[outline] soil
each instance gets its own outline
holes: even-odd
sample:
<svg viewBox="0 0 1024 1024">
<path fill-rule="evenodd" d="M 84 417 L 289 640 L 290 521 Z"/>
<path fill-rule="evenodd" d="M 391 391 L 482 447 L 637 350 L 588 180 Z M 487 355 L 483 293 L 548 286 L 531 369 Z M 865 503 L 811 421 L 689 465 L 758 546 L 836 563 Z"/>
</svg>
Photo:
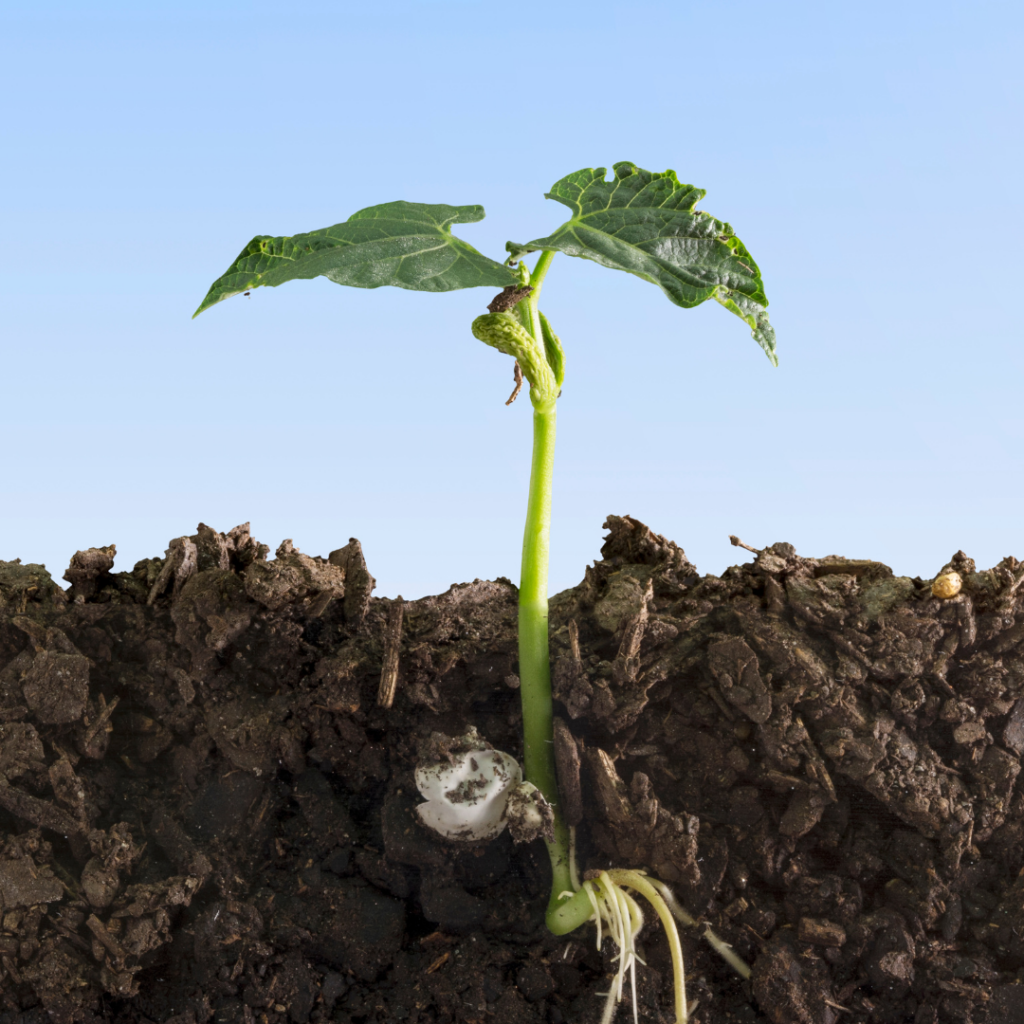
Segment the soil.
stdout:
<svg viewBox="0 0 1024 1024">
<path fill-rule="evenodd" d="M 612 944 L 597 951 L 593 927 L 556 939 L 543 926 L 549 871 L 542 843 L 449 844 L 417 824 L 413 770 L 420 755 L 473 726 L 498 749 L 521 755 L 516 643 L 516 588 L 507 580 L 475 581 L 417 601 L 378 599 L 357 540 L 323 558 L 305 556 L 285 540 L 273 560 L 243 525 L 223 535 L 201 524 L 196 535 L 172 540 L 166 556 L 113 573 L 114 545 L 76 553 L 63 591 L 41 566 L 0 562 L 0 1024 L 118 1021 L 162 1024 L 356 1022 L 492 1024 L 597 1024 L 614 967 Z M 602 558 L 550 608 L 559 762 L 566 812 L 578 825 L 581 870 L 641 866 L 664 881 L 753 967 L 746 983 L 691 928 L 682 932 L 694 1021 L 789 1024 L 1024 1022 L 1024 795 L 1017 784 L 1024 741 L 1024 568 L 1012 557 L 983 573 L 960 551 L 946 565 L 964 579 L 957 596 L 933 597 L 930 580 L 899 578 L 877 561 L 802 557 L 778 542 L 720 577 L 700 576 L 679 547 L 629 517 L 609 517 Z M 642 933 L 636 1012 L 641 1022 L 671 1022 L 671 969 L 664 934 L 653 924 Z M 617 1020 L 633 1017 L 628 990 Z"/>
</svg>

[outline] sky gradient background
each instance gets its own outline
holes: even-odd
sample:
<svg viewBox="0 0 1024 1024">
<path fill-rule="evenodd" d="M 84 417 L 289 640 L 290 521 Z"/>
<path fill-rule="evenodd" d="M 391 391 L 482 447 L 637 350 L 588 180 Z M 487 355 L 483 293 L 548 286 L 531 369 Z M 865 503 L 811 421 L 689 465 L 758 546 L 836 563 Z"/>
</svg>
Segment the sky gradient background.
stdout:
<svg viewBox="0 0 1024 1024">
<path fill-rule="evenodd" d="M 207 288 L 255 233 L 292 234 L 340 222 L 362 207 L 392 200 L 485 205 L 488 219 L 455 232 L 498 260 L 506 243 L 549 234 L 568 214 L 542 194 L 575 169 L 627 160 L 708 189 L 700 208 L 732 223 L 763 272 L 781 365 L 774 370 L 742 322 L 714 303 L 682 311 L 650 283 L 559 255 L 545 283 L 544 307 L 568 353 L 559 418 L 551 571 L 551 593 L 576 584 L 599 551 L 606 514 L 631 514 L 681 545 L 702 574 L 754 557 L 729 545 L 730 532 L 757 547 L 786 539 L 803 555 L 878 558 L 903 575 L 930 577 L 960 547 L 985 569 L 1009 553 L 1024 558 L 1022 243 L 1023 8 L 1007 3 L 647 3 L 640 14 L 604 1 L 529 9 L 473 2 L 321 3 L 210 2 L 61 4 L 44 1 L 0 14 L 0 61 L 5 69 L 0 186 L 6 241 L 0 253 L 1 559 L 44 563 L 58 580 L 76 549 L 116 543 L 119 572 L 205 522 L 223 532 L 246 520 L 272 551 L 287 536 L 305 553 L 325 555 L 358 536 L 382 596 L 418 597 L 473 578 L 517 577 L 530 454 L 530 402 L 504 407 L 512 381 L 509 360 L 473 339 L 468 326 L 493 295 L 487 288 L 436 295 L 301 281 L 230 300 L 190 321 Z"/>
</svg>

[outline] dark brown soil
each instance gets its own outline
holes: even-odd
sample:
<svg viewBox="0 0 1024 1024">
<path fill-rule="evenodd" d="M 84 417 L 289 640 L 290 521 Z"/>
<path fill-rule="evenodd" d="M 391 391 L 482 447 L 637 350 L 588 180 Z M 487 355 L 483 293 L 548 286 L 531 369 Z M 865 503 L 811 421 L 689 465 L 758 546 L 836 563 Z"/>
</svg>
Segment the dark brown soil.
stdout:
<svg viewBox="0 0 1024 1024">
<path fill-rule="evenodd" d="M 549 869 L 540 842 L 515 848 L 507 835 L 478 848 L 447 845 L 415 822 L 417 751 L 438 731 L 453 737 L 472 725 L 497 748 L 520 755 L 515 587 L 506 579 L 455 586 L 444 595 L 403 603 L 378 599 L 356 540 L 325 559 L 306 557 L 284 541 L 272 561 L 243 525 L 224 536 L 205 526 L 127 573 L 112 573 L 114 547 L 76 553 L 67 596 L 40 566 L 0 562 L 0 1024 L 56 1022 L 458 1022 L 462 1024 L 587 1024 L 599 1021 L 614 950 L 595 951 L 592 927 L 558 940 L 543 928 Z M 791 1024 L 1024 1022 L 1024 797 L 1017 785 L 1024 742 L 1024 570 L 1013 557 L 982 573 L 959 551 L 947 566 L 963 576 L 963 591 L 949 600 L 931 596 L 930 580 L 897 578 L 880 562 L 802 558 L 779 542 L 721 577 L 699 576 L 681 549 L 630 518 L 610 517 L 602 561 L 551 604 L 563 793 L 579 826 L 581 869 L 642 866 L 665 881 L 754 967 L 746 984 L 691 930 L 682 935 L 695 1021 Z M 637 992 L 640 1021 L 671 1021 L 671 970 L 664 936 L 652 926 L 644 932 Z M 628 996 L 617 1019 L 632 1019 Z"/>
</svg>

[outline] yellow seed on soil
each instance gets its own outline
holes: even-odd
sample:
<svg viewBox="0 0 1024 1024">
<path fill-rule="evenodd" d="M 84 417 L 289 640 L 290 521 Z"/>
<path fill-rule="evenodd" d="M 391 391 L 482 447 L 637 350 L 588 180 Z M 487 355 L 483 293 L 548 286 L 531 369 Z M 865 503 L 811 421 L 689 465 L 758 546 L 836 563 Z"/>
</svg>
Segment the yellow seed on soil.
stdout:
<svg viewBox="0 0 1024 1024">
<path fill-rule="evenodd" d="M 931 588 L 933 596 L 945 599 L 954 597 L 960 592 L 962 585 L 962 580 L 960 576 L 957 572 L 949 572 L 938 576 L 934 581 Z"/>
</svg>

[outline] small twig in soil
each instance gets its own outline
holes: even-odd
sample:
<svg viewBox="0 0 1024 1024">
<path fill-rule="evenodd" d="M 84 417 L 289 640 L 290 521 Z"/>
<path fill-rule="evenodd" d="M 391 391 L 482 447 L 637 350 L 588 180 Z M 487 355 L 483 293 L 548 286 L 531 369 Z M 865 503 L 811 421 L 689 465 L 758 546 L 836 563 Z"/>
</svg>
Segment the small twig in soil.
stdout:
<svg viewBox="0 0 1024 1024">
<path fill-rule="evenodd" d="M 518 359 L 514 364 L 514 378 L 515 386 L 513 391 L 509 398 L 506 402 L 506 406 L 511 405 L 517 398 L 521 390 L 523 382 L 523 374 Z"/>
<path fill-rule="evenodd" d="M 429 974 L 434 973 L 440 969 L 450 958 L 450 951 L 445 951 L 442 955 L 435 960 L 427 969 L 425 973 Z"/>
<path fill-rule="evenodd" d="M 761 549 L 758 549 L 747 544 L 742 541 L 735 535 L 729 535 L 729 538 L 732 545 L 740 547 L 757 554 L 761 554 Z"/>
<path fill-rule="evenodd" d="M 182 586 L 198 569 L 198 555 L 196 546 L 188 536 L 182 536 L 171 541 L 166 553 L 164 565 L 147 598 L 147 605 L 152 606 L 158 595 L 162 594 L 168 584 L 173 578 L 172 597 L 176 598 Z"/>
<path fill-rule="evenodd" d="M 802 744 L 807 762 L 808 773 L 824 788 L 833 803 L 838 799 L 834 784 L 827 770 L 824 760 L 807 731 L 800 715 L 796 715 L 794 720 L 806 734 Z"/>
<path fill-rule="evenodd" d="M 88 748 L 101 730 L 103 730 L 120 701 L 120 697 L 116 696 L 111 700 L 110 705 L 106 703 L 104 696 L 100 693 L 99 698 L 101 709 L 96 719 L 86 733 L 83 742 L 83 746 Z"/>
<path fill-rule="evenodd" d="M 397 686 L 402 627 L 404 614 L 404 603 L 400 594 L 389 608 L 384 634 L 384 651 L 383 664 L 377 700 L 378 705 L 387 709 L 392 706 Z"/>
<path fill-rule="evenodd" d="M 849 1008 L 843 1006 L 827 998 L 823 997 L 823 1002 L 828 1005 L 840 1011 L 845 1012 L 851 1012 Z"/>
<path fill-rule="evenodd" d="M 15 816 L 28 821 L 41 828 L 47 828 L 67 836 L 80 833 L 82 828 L 81 824 L 60 808 L 46 800 L 35 797 L 10 784 L 4 776 L 0 773 L 0 806 Z"/>
<path fill-rule="evenodd" d="M 123 964 L 127 958 L 125 952 L 110 933 L 103 922 L 93 913 L 86 921 L 86 925 L 100 943 L 114 958 L 118 965 Z"/>
</svg>

